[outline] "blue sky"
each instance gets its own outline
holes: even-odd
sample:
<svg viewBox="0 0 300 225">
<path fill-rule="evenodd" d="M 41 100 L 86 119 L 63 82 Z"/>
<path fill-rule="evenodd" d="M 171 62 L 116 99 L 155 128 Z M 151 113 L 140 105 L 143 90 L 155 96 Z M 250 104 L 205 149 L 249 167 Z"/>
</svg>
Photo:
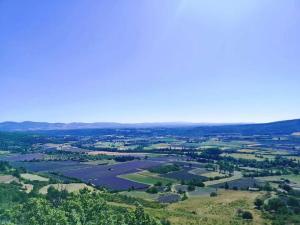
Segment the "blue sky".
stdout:
<svg viewBox="0 0 300 225">
<path fill-rule="evenodd" d="M 0 121 L 22 121 L 27 120 L 57 122 L 79 121 L 84 122 L 106 121 L 125 122 L 158 122 L 179 121 L 202 122 L 258 122 L 300 118 L 300 0 L 228 0 L 224 1 L 214 0 L 91 0 L 87 1 L 65 0 L 38 1 L 33 0 L 0 0 Z"/>
</svg>

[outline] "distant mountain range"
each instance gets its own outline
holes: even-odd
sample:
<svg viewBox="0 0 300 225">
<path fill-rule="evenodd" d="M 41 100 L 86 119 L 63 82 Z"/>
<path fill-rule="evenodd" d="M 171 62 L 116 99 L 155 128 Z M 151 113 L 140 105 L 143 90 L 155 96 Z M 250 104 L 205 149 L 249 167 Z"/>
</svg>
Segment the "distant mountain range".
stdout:
<svg viewBox="0 0 300 225">
<path fill-rule="evenodd" d="M 47 130 L 66 130 L 89 129 L 110 129 L 133 128 L 157 128 L 162 127 L 166 128 L 179 127 L 186 127 L 207 126 L 218 126 L 226 124 L 202 123 L 176 122 L 149 123 L 121 123 L 107 122 L 85 123 L 76 122 L 72 123 L 59 123 L 37 122 L 28 121 L 20 122 L 7 122 L 0 122 L 0 131 L 24 131 Z"/>
<path fill-rule="evenodd" d="M 251 124 L 222 124 L 200 123 L 187 123 L 183 122 L 157 123 L 108 123 L 104 122 L 96 123 L 58 123 L 36 122 L 27 121 L 23 122 L 4 122 L 0 123 L 0 131 L 58 131 L 61 133 L 72 133 L 76 132 L 85 133 L 95 133 L 102 132 L 96 130 L 107 129 L 161 129 L 160 133 L 180 134 L 185 135 L 197 135 L 231 133 L 238 133 L 246 135 L 261 134 L 290 134 L 300 132 L 300 119 L 293 120 L 288 120 L 269 123 Z M 88 130 L 90 131 L 83 131 Z"/>
</svg>

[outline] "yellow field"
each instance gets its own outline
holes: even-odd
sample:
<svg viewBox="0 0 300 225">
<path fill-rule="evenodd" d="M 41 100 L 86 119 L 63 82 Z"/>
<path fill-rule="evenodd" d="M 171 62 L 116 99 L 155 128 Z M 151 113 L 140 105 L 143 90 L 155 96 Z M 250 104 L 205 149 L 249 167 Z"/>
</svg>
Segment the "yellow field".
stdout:
<svg viewBox="0 0 300 225">
<path fill-rule="evenodd" d="M 248 149 L 242 149 L 238 150 L 238 152 L 245 153 L 253 153 L 257 151 L 258 150 Z"/>
<path fill-rule="evenodd" d="M 232 225 L 247 224 L 243 220 L 237 217 L 236 212 L 237 209 L 241 209 L 251 211 L 254 217 L 253 222 L 249 222 L 248 224 L 258 225 L 263 224 L 269 224 L 265 220 L 261 218 L 261 215 L 259 211 L 253 209 L 254 207 L 253 203 L 256 197 L 260 195 L 260 193 L 237 191 L 221 191 L 217 197 L 194 197 L 182 202 L 175 203 L 170 205 L 163 209 L 145 209 L 153 215 L 161 219 L 164 218 L 168 219 L 172 224 L 177 225 Z"/>
<path fill-rule="evenodd" d="M 26 179 L 32 181 L 47 181 L 45 182 L 49 181 L 49 178 L 47 178 L 34 174 L 27 173 L 23 173 L 22 175 L 21 173 L 21 177 L 24 179 Z"/>
<path fill-rule="evenodd" d="M 115 160 L 103 159 L 101 160 L 96 160 L 84 162 L 82 162 L 82 164 L 93 165 L 111 165 L 116 164 L 116 161 Z"/>
<path fill-rule="evenodd" d="M 87 188 L 91 190 L 94 190 L 94 188 L 83 183 L 71 183 L 69 184 L 52 184 L 42 187 L 39 191 L 40 194 L 46 194 L 48 190 L 49 187 L 51 186 L 58 190 L 67 190 L 69 192 L 77 192 L 82 189 Z"/>
<path fill-rule="evenodd" d="M 217 180 L 208 181 L 204 182 L 205 186 L 209 186 L 222 183 L 231 181 L 239 179 L 243 177 L 241 172 L 237 171 L 235 171 L 233 176 L 231 177 L 221 179 Z"/>
<path fill-rule="evenodd" d="M 116 152 L 100 151 L 94 151 L 86 153 L 89 155 L 101 155 L 116 156 L 129 156 L 127 155 L 134 156 L 138 156 L 142 157 L 148 154 L 146 153 L 130 153 Z"/>
<path fill-rule="evenodd" d="M 22 187 L 26 193 L 30 193 L 33 189 L 33 185 L 31 184 L 26 184 L 22 183 Z"/>
<path fill-rule="evenodd" d="M 11 153 L 8 151 L 0 150 L 0 155 L 5 155 Z"/>
<path fill-rule="evenodd" d="M 224 153 L 220 155 L 225 156 L 230 156 L 234 158 L 247 159 L 261 161 L 265 160 L 266 158 L 270 159 L 272 159 L 276 158 L 272 155 L 261 155 L 264 157 L 260 158 L 255 156 L 255 154 L 249 154 L 245 153 L 247 154 L 239 153 L 233 153 L 227 154 L 229 153 Z"/>
<path fill-rule="evenodd" d="M 17 181 L 19 180 L 15 177 L 11 175 L 0 175 L 0 183 L 9 183 L 13 181 Z"/>
<path fill-rule="evenodd" d="M 31 184 L 26 184 L 22 182 L 17 178 L 11 175 L 0 175 L 0 183 L 5 183 L 7 184 L 13 182 L 13 181 L 18 183 L 22 185 L 22 190 L 23 190 L 28 193 L 32 191 L 33 187 L 33 185 Z"/>
<path fill-rule="evenodd" d="M 207 172 L 209 173 L 204 173 L 200 175 L 203 176 L 210 178 L 217 177 L 215 176 L 223 177 L 226 175 L 218 172 Z"/>
</svg>

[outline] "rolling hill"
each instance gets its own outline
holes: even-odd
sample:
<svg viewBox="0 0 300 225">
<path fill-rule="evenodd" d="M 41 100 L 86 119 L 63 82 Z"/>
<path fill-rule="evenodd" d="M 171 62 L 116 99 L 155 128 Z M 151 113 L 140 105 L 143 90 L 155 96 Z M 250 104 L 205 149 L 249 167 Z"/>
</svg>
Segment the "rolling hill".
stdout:
<svg viewBox="0 0 300 225">
<path fill-rule="evenodd" d="M 152 129 L 154 132 L 164 134 L 168 133 L 173 134 L 194 136 L 196 135 L 219 134 L 241 134 L 245 135 L 262 134 L 290 134 L 300 132 L 300 119 L 294 119 L 296 120 L 278 121 L 278 122 L 254 124 L 215 124 L 193 123 L 139 123 L 135 124 L 113 123 L 58 123 L 36 122 L 27 121 L 25 122 L 4 122 L 0 123 L 0 131 L 27 131 L 46 132 L 55 131 L 62 134 L 75 133 L 97 133 L 101 134 L 105 130 L 116 130 L 120 132 L 124 129 L 129 129 L 136 133 L 140 129 Z"/>
</svg>

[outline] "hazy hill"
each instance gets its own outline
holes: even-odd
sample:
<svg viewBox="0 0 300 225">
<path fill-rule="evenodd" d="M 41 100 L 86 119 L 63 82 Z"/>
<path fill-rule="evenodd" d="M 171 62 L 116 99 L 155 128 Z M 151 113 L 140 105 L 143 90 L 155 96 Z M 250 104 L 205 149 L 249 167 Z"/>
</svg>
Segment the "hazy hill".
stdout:
<svg viewBox="0 0 300 225">
<path fill-rule="evenodd" d="M 39 122 L 26 121 L 22 122 L 4 122 L 0 123 L 0 131 L 23 131 L 46 130 L 65 130 L 88 129 L 108 129 L 131 128 L 147 128 L 164 127 L 168 128 L 173 127 L 180 127 L 199 126 L 203 126 L 207 125 L 211 126 L 215 125 L 219 125 L 221 124 L 195 123 L 178 122 L 160 123 L 119 123 L 107 122 L 85 123 L 76 122 L 72 123 L 57 123 Z"/>
<path fill-rule="evenodd" d="M 136 129 L 152 129 L 152 132 L 159 134 L 186 135 L 196 136 L 194 135 L 220 134 L 226 134 L 235 133 L 247 135 L 260 134 L 291 134 L 296 132 L 300 132 L 300 119 L 295 120 L 291 120 L 268 123 L 254 124 L 213 124 L 179 123 L 143 123 L 133 124 L 111 123 L 57 123 L 35 122 L 6 122 L 0 123 L 0 131 L 47 131 L 45 132 L 56 130 L 57 133 L 66 134 L 101 134 L 109 132 L 122 132 L 122 129 L 129 129 L 136 133 L 141 132 Z M 104 132 L 104 129 L 110 130 Z"/>
</svg>

